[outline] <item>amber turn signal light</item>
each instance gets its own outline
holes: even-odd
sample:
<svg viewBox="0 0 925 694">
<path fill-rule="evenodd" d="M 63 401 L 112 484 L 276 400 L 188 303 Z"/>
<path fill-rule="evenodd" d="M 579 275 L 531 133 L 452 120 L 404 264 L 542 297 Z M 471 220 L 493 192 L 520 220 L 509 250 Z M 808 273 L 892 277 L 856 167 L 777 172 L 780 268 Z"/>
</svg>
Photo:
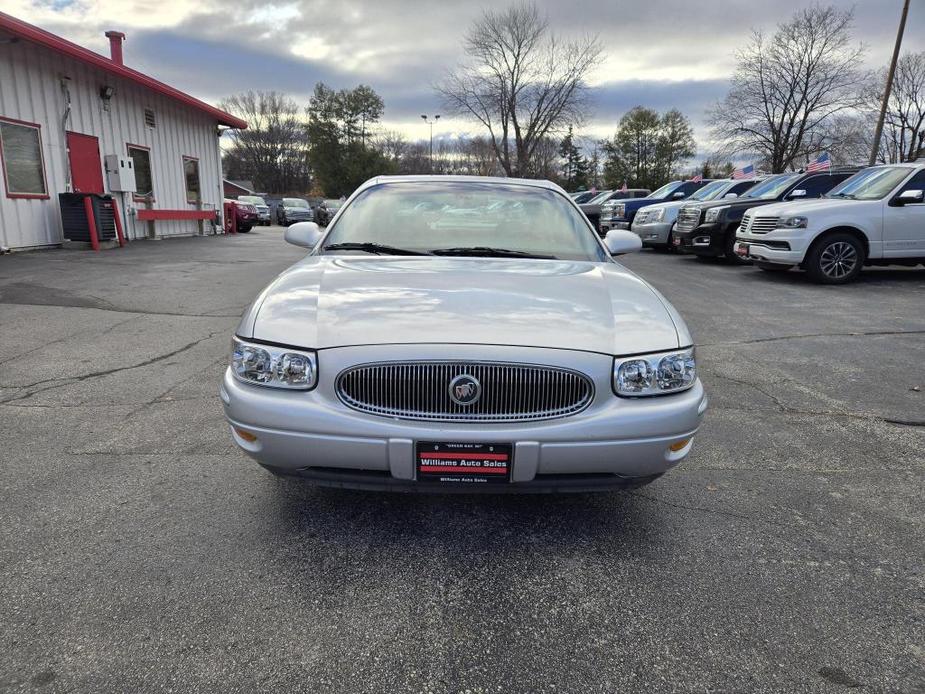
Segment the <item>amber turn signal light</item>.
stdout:
<svg viewBox="0 0 925 694">
<path fill-rule="evenodd" d="M 239 428 L 235 427 L 234 430 L 237 435 L 242 439 L 248 442 L 253 442 L 257 440 L 257 436 L 249 432 Z"/>
<path fill-rule="evenodd" d="M 689 438 L 673 443 L 668 447 L 670 451 L 675 452 L 680 451 L 690 443 L 691 439 Z"/>
</svg>

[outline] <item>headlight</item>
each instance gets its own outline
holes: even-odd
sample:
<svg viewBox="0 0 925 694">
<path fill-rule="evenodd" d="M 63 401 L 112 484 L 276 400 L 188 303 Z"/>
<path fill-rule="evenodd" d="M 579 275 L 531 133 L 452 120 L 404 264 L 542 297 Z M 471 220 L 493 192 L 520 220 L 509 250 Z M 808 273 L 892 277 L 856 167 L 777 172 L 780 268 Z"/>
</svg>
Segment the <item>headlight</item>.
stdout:
<svg viewBox="0 0 925 694">
<path fill-rule="evenodd" d="M 643 397 L 674 393 L 686 390 L 693 386 L 696 379 L 696 369 L 694 347 L 685 350 L 626 358 L 618 358 L 614 360 L 613 387 L 616 394 L 625 397 Z"/>
<path fill-rule="evenodd" d="M 617 204 L 613 206 L 612 219 L 620 219 L 624 218 L 625 212 L 625 204 Z"/>
<path fill-rule="evenodd" d="M 235 337 L 232 342 L 232 351 L 231 364 L 232 372 L 237 379 L 247 383 L 291 390 L 308 390 L 314 387 L 317 381 L 317 358 L 314 352 L 290 348 L 264 345 L 246 342 Z"/>
<path fill-rule="evenodd" d="M 664 218 L 665 212 L 665 208 L 657 208 L 649 210 L 649 211 L 646 217 L 646 222 L 661 222 Z"/>
<path fill-rule="evenodd" d="M 715 222 L 721 215 L 729 206 L 721 206 L 719 207 L 711 208 L 707 210 L 705 217 L 705 223 Z"/>
<path fill-rule="evenodd" d="M 804 216 L 793 216 L 789 217 L 782 217 L 777 220 L 777 228 L 791 228 L 795 229 L 807 227 L 807 218 Z"/>
</svg>

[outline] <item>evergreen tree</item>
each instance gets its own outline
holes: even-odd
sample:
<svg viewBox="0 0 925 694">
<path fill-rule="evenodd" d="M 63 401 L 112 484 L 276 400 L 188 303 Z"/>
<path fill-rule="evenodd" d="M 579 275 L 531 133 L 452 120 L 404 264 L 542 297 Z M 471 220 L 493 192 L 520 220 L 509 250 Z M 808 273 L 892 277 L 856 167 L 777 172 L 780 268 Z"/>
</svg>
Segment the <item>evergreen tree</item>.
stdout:
<svg viewBox="0 0 925 694">
<path fill-rule="evenodd" d="M 580 151 L 574 142 L 573 129 L 570 125 L 568 130 L 559 147 L 559 155 L 562 159 L 561 172 L 561 184 L 569 191 L 586 188 L 588 184 L 589 164 L 586 158 L 582 156 Z"/>
</svg>

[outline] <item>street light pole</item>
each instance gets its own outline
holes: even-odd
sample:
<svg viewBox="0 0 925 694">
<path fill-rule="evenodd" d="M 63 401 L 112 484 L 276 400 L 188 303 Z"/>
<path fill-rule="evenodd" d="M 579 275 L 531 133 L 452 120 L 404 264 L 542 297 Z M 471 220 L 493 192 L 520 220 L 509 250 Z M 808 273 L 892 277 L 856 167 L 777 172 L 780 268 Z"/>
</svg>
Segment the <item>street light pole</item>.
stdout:
<svg viewBox="0 0 925 694">
<path fill-rule="evenodd" d="M 438 114 L 434 114 L 432 121 L 427 114 L 422 114 L 421 117 L 430 127 L 430 136 L 429 159 L 429 163 L 430 173 L 433 174 L 434 167 L 433 166 L 433 125 L 442 117 Z"/>
<path fill-rule="evenodd" d="M 879 151 L 881 137 L 887 108 L 891 93 L 894 76 L 909 8 L 909 0 L 905 0 L 893 53 L 884 92 L 870 157 L 869 165 L 874 167 Z"/>
</svg>

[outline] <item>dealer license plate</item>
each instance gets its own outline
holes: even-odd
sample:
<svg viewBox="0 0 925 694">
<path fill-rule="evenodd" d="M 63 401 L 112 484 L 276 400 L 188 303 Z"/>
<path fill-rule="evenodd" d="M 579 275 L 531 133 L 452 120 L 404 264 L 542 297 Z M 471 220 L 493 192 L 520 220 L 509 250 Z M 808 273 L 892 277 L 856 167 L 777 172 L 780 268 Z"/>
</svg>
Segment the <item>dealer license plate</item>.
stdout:
<svg viewBox="0 0 925 694">
<path fill-rule="evenodd" d="M 512 444 L 432 442 L 418 442 L 416 449 L 416 468 L 418 481 L 452 485 L 461 484 L 501 484 L 510 482 L 512 463 Z"/>
</svg>

